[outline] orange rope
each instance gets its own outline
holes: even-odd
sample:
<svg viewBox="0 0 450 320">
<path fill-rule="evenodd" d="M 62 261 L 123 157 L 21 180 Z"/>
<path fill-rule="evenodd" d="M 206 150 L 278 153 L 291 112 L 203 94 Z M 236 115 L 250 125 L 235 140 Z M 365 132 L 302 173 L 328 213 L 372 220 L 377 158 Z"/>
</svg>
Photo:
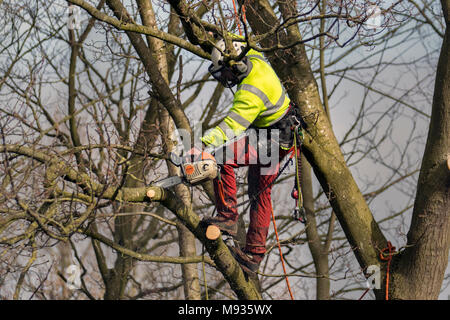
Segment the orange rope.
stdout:
<svg viewBox="0 0 450 320">
<path fill-rule="evenodd" d="M 386 281 L 385 294 L 385 300 L 389 300 L 389 289 L 390 269 L 390 265 L 393 255 L 393 253 L 395 253 L 396 248 L 392 245 L 390 241 L 387 242 L 387 247 L 380 251 L 379 258 L 383 261 L 387 261 Z M 367 289 L 366 289 L 362 296 L 357 300 L 361 300 L 366 294 L 370 289 L 371 288 Z"/>
<path fill-rule="evenodd" d="M 387 248 L 384 248 L 380 253 L 380 259 L 383 261 L 387 261 L 386 281 L 385 296 L 385 300 L 389 300 L 389 285 L 390 269 L 390 265 L 393 255 L 391 255 L 395 252 L 396 248 L 392 245 L 390 241 L 388 241 L 387 244 Z M 389 253 L 386 257 L 385 255 L 386 251 Z"/>
<path fill-rule="evenodd" d="M 276 225 L 274 213 L 272 207 L 272 217 L 274 228 L 274 229 L 276 236 L 277 243 L 279 251 L 283 269 L 285 275 L 285 279 L 287 284 L 287 287 L 292 301 L 293 299 L 294 301 L 294 297 L 292 292 L 291 289 L 287 274 L 283 256 L 280 243 Z"/>
<path fill-rule="evenodd" d="M 236 24 L 237 24 L 239 31 L 239 33 L 242 37 L 242 33 L 241 26 L 239 16 L 238 14 L 236 5 L 235 0 L 233 0 L 233 4 L 235 15 Z M 246 13 L 245 6 L 243 3 L 242 8 L 242 17 L 244 22 L 246 22 Z"/>
<path fill-rule="evenodd" d="M 237 24 L 239 31 L 239 33 L 242 37 L 242 32 L 239 18 L 236 5 L 235 0 L 233 0 L 233 5 L 235 13 L 236 24 Z"/>
</svg>

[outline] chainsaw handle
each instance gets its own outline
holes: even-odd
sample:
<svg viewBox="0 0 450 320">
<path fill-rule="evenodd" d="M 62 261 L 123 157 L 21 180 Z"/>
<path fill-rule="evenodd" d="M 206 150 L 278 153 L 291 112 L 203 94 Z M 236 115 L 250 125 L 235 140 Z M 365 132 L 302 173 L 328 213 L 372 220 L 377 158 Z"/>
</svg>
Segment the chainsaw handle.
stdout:
<svg viewBox="0 0 450 320">
<path fill-rule="evenodd" d="M 169 159 L 174 165 L 180 167 L 183 162 L 183 158 L 179 156 L 173 152 L 170 152 L 169 155 Z"/>
</svg>

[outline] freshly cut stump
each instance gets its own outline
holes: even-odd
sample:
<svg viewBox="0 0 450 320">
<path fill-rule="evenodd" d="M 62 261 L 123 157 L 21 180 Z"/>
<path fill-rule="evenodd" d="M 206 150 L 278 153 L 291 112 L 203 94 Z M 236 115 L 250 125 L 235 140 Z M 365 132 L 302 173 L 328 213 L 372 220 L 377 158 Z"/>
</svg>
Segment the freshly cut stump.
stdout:
<svg viewBox="0 0 450 320">
<path fill-rule="evenodd" d="M 146 194 L 149 199 L 150 197 L 150 199 L 154 197 L 155 195 L 156 194 L 154 190 L 150 189 L 149 189 Z"/>
<path fill-rule="evenodd" d="M 219 228 L 217 226 L 213 225 L 209 225 L 207 228 L 206 233 L 206 237 L 210 240 L 215 240 L 219 237 L 221 233 Z"/>
</svg>

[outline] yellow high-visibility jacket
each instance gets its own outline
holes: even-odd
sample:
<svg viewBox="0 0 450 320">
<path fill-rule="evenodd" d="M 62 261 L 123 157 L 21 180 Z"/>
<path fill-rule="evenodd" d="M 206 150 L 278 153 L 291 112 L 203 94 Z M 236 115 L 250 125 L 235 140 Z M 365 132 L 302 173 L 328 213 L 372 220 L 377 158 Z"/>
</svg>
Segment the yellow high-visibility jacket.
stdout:
<svg viewBox="0 0 450 320">
<path fill-rule="evenodd" d="M 233 104 L 227 115 L 221 123 L 201 138 L 202 142 L 206 145 L 221 146 L 224 142 L 241 134 L 252 124 L 257 128 L 262 128 L 271 126 L 283 117 L 289 109 L 290 100 L 287 95 L 278 77 L 273 69 L 265 60 L 262 54 L 252 49 L 245 55 L 251 60 L 251 69 L 247 77 L 244 78 L 238 86 L 233 100 Z"/>
</svg>

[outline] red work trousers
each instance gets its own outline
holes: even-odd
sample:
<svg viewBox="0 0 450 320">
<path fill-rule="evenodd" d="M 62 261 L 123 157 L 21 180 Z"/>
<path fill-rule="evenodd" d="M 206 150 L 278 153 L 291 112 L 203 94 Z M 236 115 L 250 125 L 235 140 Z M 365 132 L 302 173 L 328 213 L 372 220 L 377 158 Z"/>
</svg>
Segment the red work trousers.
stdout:
<svg viewBox="0 0 450 320">
<path fill-rule="evenodd" d="M 266 241 L 271 220 L 272 211 L 271 194 L 272 185 L 279 171 L 281 161 L 289 151 L 279 148 L 279 156 L 268 164 L 261 164 L 260 158 L 255 147 L 248 144 L 248 138 L 243 138 L 234 143 L 234 150 L 231 151 L 232 156 L 221 165 L 220 176 L 214 180 L 214 186 L 216 202 L 216 206 L 218 214 L 234 221 L 238 219 L 237 201 L 236 192 L 237 194 L 236 179 L 234 169 L 245 166 L 249 166 L 248 177 L 248 194 L 250 201 L 250 222 L 246 238 L 246 244 L 244 251 L 256 254 L 264 254 L 266 250 Z M 222 192 L 220 184 L 223 185 L 223 194 Z"/>
</svg>

